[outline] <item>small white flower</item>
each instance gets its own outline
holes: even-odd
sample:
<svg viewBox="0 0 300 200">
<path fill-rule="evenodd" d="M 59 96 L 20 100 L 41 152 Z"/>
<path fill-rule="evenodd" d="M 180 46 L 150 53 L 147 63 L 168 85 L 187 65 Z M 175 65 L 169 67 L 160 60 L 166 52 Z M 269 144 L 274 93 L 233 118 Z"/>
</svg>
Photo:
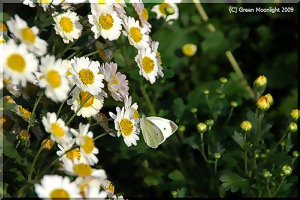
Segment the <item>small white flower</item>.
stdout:
<svg viewBox="0 0 300 200">
<path fill-rule="evenodd" d="M 111 40 L 115 40 L 118 39 L 121 33 L 122 25 L 121 27 L 122 21 L 118 16 L 118 15 L 115 11 L 111 11 L 108 9 L 100 12 L 96 10 L 94 14 L 89 15 L 88 14 L 89 22 L 92 26 L 91 30 L 93 31 L 95 35 L 95 39 L 97 39 L 100 35 L 105 39 Z"/>
<path fill-rule="evenodd" d="M 42 122 L 44 126 L 46 131 L 51 134 L 51 140 L 55 141 L 60 144 L 70 143 L 72 139 L 71 136 L 68 131 L 69 131 L 69 129 L 66 125 L 65 127 L 65 123 L 61 118 L 57 119 L 56 113 L 50 113 L 48 112 L 46 117 L 44 116 L 42 120 Z"/>
<path fill-rule="evenodd" d="M 70 182 L 70 179 L 67 177 L 62 177 L 58 175 L 45 175 L 42 179 L 40 184 L 34 184 L 35 190 L 39 198 L 48 199 L 71 199 L 82 198 L 81 194 L 80 196 L 80 191 L 75 182 Z"/>
<path fill-rule="evenodd" d="M 137 124 L 139 120 L 138 104 L 135 102 L 136 103 L 132 104 L 132 97 L 130 96 L 128 97 L 127 95 L 124 101 L 124 106 L 126 110 L 128 109 L 132 109 L 133 111 L 132 117 L 136 122 Z M 139 129 L 137 129 L 137 132 L 139 132 Z"/>
<path fill-rule="evenodd" d="M 4 43 L 3 48 L 4 49 L 3 54 L 0 58 L 0 63 L 4 65 L 4 79 L 8 79 L 9 78 L 13 84 L 18 85 L 20 82 L 23 87 L 26 86 L 26 81 L 32 82 L 36 81 L 35 80 L 33 73 L 37 70 L 38 66 L 38 61 L 34 55 L 29 53 L 26 47 L 23 43 L 18 46 L 13 40 L 10 40 L 6 43 Z"/>
<path fill-rule="evenodd" d="M 157 41 L 150 41 L 150 47 L 153 53 L 154 52 L 156 53 L 156 57 L 158 68 L 158 75 L 161 77 L 165 76 L 164 75 L 163 71 L 162 71 L 163 69 L 161 65 L 162 65 L 162 62 L 160 52 L 158 52 L 158 50 L 159 42 Z"/>
<path fill-rule="evenodd" d="M 79 148 L 71 148 L 73 147 L 75 143 L 75 139 L 71 139 L 69 143 L 65 143 L 60 145 L 61 144 L 58 144 L 59 150 L 56 152 L 58 156 L 60 156 L 59 160 L 62 161 L 66 160 L 64 159 L 68 159 L 74 162 L 75 158 L 80 162 L 83 163 L 88 164 L 87 160 L 82 156 Z M 73 150 L 70 150 L 71 149 Z"/>
<path fill-rule="evenodd" d="M 138 51 L 138 55 L 135 58 L 135 60 L 139 67 L 140 68 L 139 73 L 139 74 L 144 76 L 146 80 L 149 80 L 152 85 L 156 80 L 157 75 L 158 77 L 158 67 L 157 63 L 156 52 L 151 51 L 150 47 L 147 48 L 143 49 L 142 49 Z"/>
<path fill-rule="evenodd" d="M 55 61 L 55 57 L 54 56 L 47 55 L 47 56 L 42 58 L 41 60 L 41 64 L 40 69 L 44 77 L 40 79 L 40 84 L 39 82 L 40 87 L 45 88 L 46 86 L 46 90 L 45 92 L 46 96 L 56 102 L 60 102 L 66 99 L 68 95 L 68 93 L 70 89 L 68 82 L 66 78 L 67 68 L 63 66 L 61 61 L 60 59 Z"/>
<path fill-rule="evenodd" d="M 103 64 L 100 69 L 103 74 L 105 79 L 107 83 L 108 89 L 113 98 L 117 101 L 123 101 L 124 99 L 128 94 L 129 87 L 128 86 L 128 80 L 126 80 L 126 75 L 122 74 L 119 72 L 117 72 L 117 64 L 112 62 L 108 64 L 108 63 Z"/>
<path fill-rule="evenodd" d="M 10 19 L 7 23 L 9 29 L 13 34 L 13 35 L 25 44 L 30 51 L 40 56 L 44 55 L 46 53 L 47 49 L 47 42 L 39 38 L 37 35 L 39 31 L 37 27 L 31 27 L 33 28 L 28 27 L 27 22 L 22 19 L 17 15 L 15 15 L 15 19 Z"/>
<path fill-rule="evenodd" d="M 106 174 L 104 170 L 102 169 L 94 169 L 89 165 L 84 163 L 80 163 L 77 159 L 78 158 L 74 158 L 74 162 L 69 159 L 63 159 L 63 167 L 60 169 L 63 170 L 68 174 L 83 177 L 83 178 L 85 177 L 92 176 L 100 178 L 105 177 L 106 177 Z"/>
<path fill-rule="evenodd" d="M 82 28 L 82 26 L 79 21 L 79 18 L 76 13 L 69 10 L 68 11 L 60 14 L 54 13 L 53 14 L 55 23 L 54 28 L 56 32 L 56 34 L 60 35 L 65 43 L 69 43 L 71 40 L 71 43 L 74 39 L 78 39 L 81 34 Z"/>
<path fill-rule="evenodd" d="M 75 57 L 75 58 L 71 60 L 71 63 L 73 67 L 73 70 L 70 70 L 71 75 L 77 86 L 82 90 L 87 90 L 90 94 L 95 95 L 96 95 L 101 92 L 104 87 L 103 81 L 104 77 L 102 74 L 99 74 L 99 69 L 100 65 L 98 61 L 90 61 L 89 58 L 82 57 L 80 58 Z"/>
<path fill-rule="evenodd" d="M 173 24 L 173 21 L 170 20 L 177 20 L 179 16 L 179 11 L 177 5 L 174 3 L 163 3 L 161 4 L 155 5 L 151 10 L 151 11 L 156 13 L 157 15 L 156 19 L 160 19 L 161 17 L 165 18 L 165 19 L 168 23 L 169 24 Z M 173 14 L 167 15 L 166 11 L 164 10 L 168 7 L 170 7 L 174 9 L 174 13 Z"/>
<path fill-rule="evenodd" d="M 70 86 L 74 86 L 75 84 L 75 82 L 70 75 L 71 75 L 73 74 L 69 71 L 72 71 L 73 68 L 70 60 L 62 60 L 62 64 L 67 70 L 66 75 L 66 79 L 67 77 Z"/>
<path fill-rule="evenodd" d="M 77 113 L 77 116 L 81 116 L 87 118 L 96 115 L 100 110 L 103 106 L 104 100 L 104 96 L 107 97 L 106 93 L 102 92 L 96 95 L 92 95 L 87 91 L 80 90 L 79 88 L 75 88 L 72 92 L 72 99 L 71 99 L 67 101 L 68 105 L 72 105 L 71 108 L 75 113 L 85 101 L 87 101 Z"/>
<path fill-rule="evenodd" d="M 147 32 L 148 31 L 147 33 L 151 32 L 152 25 L 151 27 L 151 25 L 148 21 L 149 15 L 147 10 L 144 6 L 144 2 L 143 4 L 142 0 L 138 0 L 138 2 L 134 3 L 132 3 L 133 7 L 134 7 L 135 11 L 138 15 L 140 22 L 142 26 L 142 27 L 146 28 Z"/>
<path fill-rule="evenodd" d="M 133 110 L 131 109 L 125 109 L 123 106 L 122 110 L 118 107 L 116 108 L 117 114 L 118 115 L 112 114 L 114 113 L 109 112 L 109 114 L 114 120 L 115 125 L 115 129 L 119 132 L 117 132 L 118 138 L 121 134 L 122 135 L 125 143 L 128 147 L 132 145 L 132 144 L 136 146 L 137 144 L 137 142 L 135 141 L 139 140 L 139 138 L 137 134 L 137 129 L 136 124 L 134 120 L 131 116 L 133 115 Z"/>
<path fill-rule="evenodd" d="M 101 177 L 98 177 L 88 176 L 84 178 L 82 177 L 77 177 L 77 179 L 75 181 L 80 189 L 80 192 L 84 198 L 88 199 L 91 198 L 103 199 L 107 197 L 107 192 L 105 191 L 101 191 L 100 189 L 101 184 L 104 180 L 106 178 L 106 174 L 102 174 L 105 176 Z"/>
<path fill-rule="evenodd" d="M 71 129 L 71 131 L 76 138 L 76 144 L 80 146 L 80 150 L 81 154 L 88 163 L 89 165 L 93 165 L 97 163 L 98 162 L 98 158 L 96 156 L 99 152 L 99 150 L 95 147 L 93 139 L 93 133 L 90 131 L 88 131 L 89 127 L 89 124 L 83 125 L 85 124 L 80 123 L 79 126 L 79 130 Z"/>
<path fill-rule="evenodd" d="M 147 32 L 149 32 L 146 28 L 142 28 L 139 24 L 139 21 L 137 21 L 132 17 L 128 17 L 124 25 L 125 31 L 123 31 L 124 35 L 125 35 L 128 37 L 129 43 L 135 47 L 135 48 L 139 49 L 148 47 L 149 45 L 148 43 L 150 38 Z"/>
</svg>

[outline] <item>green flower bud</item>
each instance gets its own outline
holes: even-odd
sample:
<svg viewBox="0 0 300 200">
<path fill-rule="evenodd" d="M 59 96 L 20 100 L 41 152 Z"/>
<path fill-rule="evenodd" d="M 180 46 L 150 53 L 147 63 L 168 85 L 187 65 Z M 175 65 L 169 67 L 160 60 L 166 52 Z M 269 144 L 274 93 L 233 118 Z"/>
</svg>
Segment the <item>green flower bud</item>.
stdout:
<svg viewBox="0 0 300 200">
<path fill-rule="evenodd" d="M 228 80 L 226 79 L 228 78 L 222 77 L 218 80 L 223 84 L 227 83 Z"/>
<path fill-rule="evenodd" d="M 290 115 L 293 120 L 296 121 L 298 120 L 300 113 L 298 109 L 295 109 L 291 111 Z"/>
<path fill-rule="evenodd" d="M 205 124 L 208 126 L 213 126 L 214 124 L 214 120 L 213 119 L 209 119 L 205 121 Z"/>
<path fill-rule="evenodd" d="M 175 9 L 171 6 L 167 6 L 166 8 L 165 6 L 165 11 L 167 15 L 171 15 L 175 13 Z"/>
<path fill-rule="evenodd" d="M 268 154 L 271 152 L 270 149 L 266 149 L 265 153 Z"/>
<path fill-rule="evenodd" d="M 193 113 L 195 113 L 199 110 L 198 109 L 194 107 L 193 109 L 192 107 L 190 111 Z"/>
<path fill-rule="evenodd" d="M 263 176 L 267 179 L 271 178 L 272 176 L 272 174 L 268 171 L 264 171 Z"/>
<path fill-rule="evenodd" d="M 260 156 L 262 158 L 266 158 L 268 156 L 264 153 L 261 153 Z"/>
<path fill-rule="evenodd" d="M 298 151 L 293 151 L 292 155 L 293 153 L 293 157 L 297 158 L 299 155 Z"/>
<path fill-rule="evenodd" d="M 220 100 L 221 99 L 223 99 L 227 96 L 223 93 L 219 95 Z"/>
<path fill-rule="evenodd" d="M 235 101 L 231 101 L 231 106 L 234 108 L 238 106 L 238 103 Z"/>
<path fill-rule="evenodd" d="M 282 168 L 282 173 L 287 176 L 291 174 L 292 172 L 292 168 L 288 165 L 284 165 Z"/>
<path fill-rule="evenodd" d="M 199 133 L 203 133 L 207 131 L 207 125 L 204 123 L 198 123 L 197 128 L 197 129 Z"/>
<path fill-rule="evenodd" d="M 183 133 L 186 129 L 187 128 L 183 125 L 180 125 L 178 129 L 179 132 Z"/>
<path fill-rule="evenodd" d="M 292 132 L 297 132 L 297 124 L 295 122 L 291 122 L 289 126 L 289 131 Z"/>
<path fill-rule="evenodd" d="M 259 158 L 259 154 L 257 152 L 255 155 L 255 158 Z"/>
<path fill-rule="evenodd" d="M 283 147 L 285 146 L 285 142 L 284 141 L 279 144 Z"/>
<path fill-rule="evenodd" d="M 217 88 L 216 91 L 217 94 L 222 94 L 222 90 L 219 88 Z"/>
<path fill-rule="evenodd" d="M 251 131 L 252 127 L 252 126 L 251 122 L 247 121 L 243 121 L 240 125 L 241 129 L 246 132 L 247 132 Z"/>
<path fill-rule="evenodd" d="M 216 159 L 220 159 L 221 158 L 221 154 L 217 152 L 213 154 L 214 158 Z"/>
<path fill-rule="evenodd" d="M 177 193 L 178 195 L 177 191 L 172 191 L 171 193 L 173 197 L 173 198 L 177 197 Z"/>
<path fill-rule="evenodd" d="M 208 95 L 210 91 L 206 89 L 203 91 L 204 96 L 205 95 Z"/>
</svg>

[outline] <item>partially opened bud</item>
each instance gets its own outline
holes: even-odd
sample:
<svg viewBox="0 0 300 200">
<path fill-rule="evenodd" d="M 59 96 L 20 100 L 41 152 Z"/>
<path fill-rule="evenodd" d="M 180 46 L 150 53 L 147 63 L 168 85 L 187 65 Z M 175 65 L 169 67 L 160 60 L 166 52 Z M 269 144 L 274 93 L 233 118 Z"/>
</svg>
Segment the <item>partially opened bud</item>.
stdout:
<svg viewBox="0 0 300 200">
<path fill-rule="evenodd" d="M 204 123 L 198 123 L 197 128 L 197 129 L 199 133 L 203 133 L 207 131 L 207 125 Z"/>
<path fill-rule="evenodd" d="M 42 145 L 44 149 L 48 149 L 48 150 L 52 149 L 52 148 L 54 144 L 54 142 L 50 139 L 46 139 L 42 141 Z"/>
<path fill-rule="evenodd" d="M 243 131 L 247 132 L 251 131 L 252 127 L 252 123 L 248 121 L 243 121 L 240 126 Z"/>
<path fill-rule="evenodd" d="M 185 44 L 182 48 L 182 51 L 184 55 L 190 57 L 194 55 L 195 55 L 195 54 L 197 51 L 197 47 L 196 45 L 191 43 L 189 43 Z"/>
<path fill-rule="evenodd" d="M 270 104 L 269 100 L 266 96 L 262 96 L 258 99 L 257 103 L 257 107 L 261 110 L 265 111 L 269 109 L 270 108 Z"/>
<path fill-rule="evenodd" d="M 267 83 L 267 79 L 264 75 L 260 75 L 254 82 L 254 86 L 258 88 L 261 88 L 265 87 Z"/>
<path fill-rule="evenodd" d="M 293 120 L 296 121 L 298 120 L 300 113 L 298 109 L 295 109 L 291 111 L 290 115 Z"/>
</svg>

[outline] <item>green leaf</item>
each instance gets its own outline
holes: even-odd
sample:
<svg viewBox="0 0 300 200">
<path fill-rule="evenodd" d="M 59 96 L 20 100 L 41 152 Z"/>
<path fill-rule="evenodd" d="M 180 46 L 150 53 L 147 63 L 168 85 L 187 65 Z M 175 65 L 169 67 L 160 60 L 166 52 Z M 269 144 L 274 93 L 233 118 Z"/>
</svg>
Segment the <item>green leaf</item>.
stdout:
<svg viewBox="0 0 300 200">
<path fill-rule="evenodd" d="M 133 70 L 127 72 L 127 73 L 131 79 L 139 81 L 143 79 L 143 76 L 139 74 L 139 69 L 135 69 Z"/>
<path fill-rule="evenodd" d="M 225 191 L 229 190 L 230 189 L 233 193 L 238 191 L 239 189 L 244 195 L 247 191 L 249 186 L 249 184 L 248 180 L 243 178 L 237 174 L 232 172 L 224 172 L 222 176 L 220 177 L 220 181 L 223 182 L 221 186 Z"/>
<path fill-rule="evenodd" d="M 182 198 L 186 197 L 187 192 L 187 188 L 183 187 L 185 188 L 177 189 L 178 198 Z"/>
<path fill-rule="evenodd" d="M 223 32 L 219 31 L 221 30 L 217 30 L 213 32 L 211 32 L 209 33 L 204 35 L 205 39 L 201 44 L 201 45 L 203 52 L 209 53 L 213 57 L 219 54 L 224 53 L 226 49 L 225 49 L 227 45 L 227 41 L 225 39 Z"/>
<path fill-rule="evenodd" d="M 179 118 L 181 117 L 185 109 L 185 105 L 182 99 L 183 98 L 177 97 L 174 101 L 173 106 L 173 110 L 176 117 Z"/>
<path fill-rule="evenodd" d="M 165 67 L 163 70 L 165 78 L 172 78 L 173 77 L 175 73 L 174 70 L 170 69 L 169 69 Z"/>
<path fill-rule="evenodd" d="M 243 149 L 244 147 L 243 135 L 240 133 L 236 131 L 234 131 L 234 133 L 232 137 L 237 144 Z"/>
<path fill-rule="evenodd" d="M 174 171 L 168 174 L 168 177 L 174 181 L 182 182 L 185 181 L 185 178 L 183 174 L 178 170 L 174 170 Z"/>
<path fill-rule="evenodd" d="M 159 181 L 159 180 L 152 176 L 148 176 L 144 178 L 145 185 L 146 184 L 149 186 L 155 185 L 153 186 L 158 185 Z"/>
<path fill-rule="evenodd" d="M 192 137 L 183 138 L 182 142 L 189 145 L 190 146 L 194 149 L 196 149 L 200 151 L 200 148 L 196 141 L 197 141 L 194 135 L 190 136 Z"/>
</svg>

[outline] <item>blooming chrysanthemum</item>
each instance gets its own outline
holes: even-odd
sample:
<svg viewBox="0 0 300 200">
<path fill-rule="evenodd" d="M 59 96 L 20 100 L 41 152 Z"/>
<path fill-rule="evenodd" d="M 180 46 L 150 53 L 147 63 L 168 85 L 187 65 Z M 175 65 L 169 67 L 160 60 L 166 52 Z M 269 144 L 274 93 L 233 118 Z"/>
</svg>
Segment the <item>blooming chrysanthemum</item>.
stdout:
<svg viewBox="0 0 300 200">
<path fill-rule="evenodd" d="M 13 84 L 17 84 L 21 83 L 22 87 L 26 86 L 26 81 L 34 82 L 34 77 L 33 72 L 37 70 L 38 66 L 38 61 L 33 54 L 29 53 L 27 50 L 26 46 L 23 44 L 18 45 L 12 40 L 10 40 L 2 46 L 4 50 L 2 56 L 0 56 L 0 63 L 3 63 L 4 69 L 3 67 L 4 73 L 4 79 L 5 79 L 9 78 Z"/>
<path fill-rule="evenodd" d="M 61 36 L 64 42 L 65 43 L 69 43 L 71 40 L 71 43 L 74 39 L 78 39 L 81 34 L 82 28 L 82 26 L 79 21 L 79 18 L 76 13 L 69 10 L 68 11 L 60 14 L 54 13 L 53 14 L 55 23 L 54 28 L 57 34 Z"/>
<path fill-rule="evenodd" d="M 99 12 L 99 11 L 91 15 L 88 15 L 89 21 L 89 23 L 93 25 L 91 29 L 94 33 L 95 37 L 96 40 L 100 35 L 105 39 L 112 40 L 114 40 L 118 39 L 121 33 L 122 25 L 121 27 L 122 21 L 118 16 L 118 15 L 116 11 L 112 11 L 109 9 L 103 11 Z"/>
<path fill-rule="evenodd" d="M 150 32 L 152 27 L 150 23 L 148 21 L 149 15 L 147 10 L 144 6 L 144 2 L 143 4 L 142 0 L 138 0 L 137 2 L 132 3 L 132 4 L 134 8 L 136 13 L 138 14 L 139 20 L 142 26 L 143 27 L 147 29 L 148 33 Z"/>
<path fill-rule="evenodd" d="M 33 28 L 28 27 L 27 22 L 22 19 L 17 15 L 15 15 L 15 19 L 10 19 L 7 23 L 8 26 L 10 31 L 12 32 L 14 36 L 24 43 L 30 51 L 40 56 L 44 55 L 46 53 L 47 49 L 47 42 L 41 39 L 37 35 L 39 31 L 37 27 L 31 27 Z"/>
<path fill-rule="evenodd" d="M 101 66 L 101 72 L 102 72 L 107 83 L 108 89 L 113 98 L 117 101 L 123 101 L 124 99 L 128 94 L 129 87 L 128 86 L 128 80 L 126 80 L 126 76 L 117 71 L 117 64 L 112 62 L 110 64 L 106 63 Z"/>
<path fill-rule="evenodd" d="M 161 65 L 162 65 L 162 61 L 160 53 L 158 50 L 159 42 L 157 41 L 150 41 L 150 47 L 153 53 L 154 52 L 156 53 L 156 57 L 158 68 L 158 75 L 161 77 L 165 76 L 164 75 L 163 71 L 162 71 L 163 69 Z"/>
<path fill-rule="evenodd" d="M 75 139 L 71 139 L 69 143 L 65 143 L 60 145 L 61 144 L 58 144 L 59 150 L 56 152 L 58 156 L 60 156 L 59 160 L 62 161 L 65 159 L 68 159 L 74 162 L 75 158 L 81 163 L 83 163 L 88 164 L 88 163 L 81 154 L 80 150 L 77 146 L 77 148 L 73 148 L 73 147 L 75 143 Z"/>
<path fill-rule="evenodd" d="M 61 118 L 57 119 L 57 117 L 55 113 L 50 113 L 48 112 L 46 117 L 44 116 L 42 120 L 42 122 L 44 126 L 46 131 L 51 134 L 51 138 L 54 142 L 55 141 L 60 144 L 70 143 L 72 139 L 70 134 L 69 131 L 68 133 L 69 129 L 65 124 L 65 123 Z"/>
<path fill-rule="evenodd" d="M 105 191 L 101 191 L 101 184 L 104 180 L 106 178 L 106 174 L 104 173 L 102 177 L 98 177 L 88 176 L 84 178 L 82 177 L 77 177 L 77 179 L 75 181 L 80 189 L 80 193 L 83 197 L 87 199 L 92 198 L 102 199 L 107 197 L 107 192 Z"/>
<path fill-rule="evenodd" d="M 123 31 L 124 35 L 125 35 L 128 37 L 129 43 L 138 49 L 145 48 L 149 46 L 148 41 L 149 43 L 149 35 L 146 33 L 149 32 L 146 28 L 144 28 L 139 25 L 139 21 L 137 21 L 132 17 L 128 17 L 126 21 L 125 22 L 124 27 L 125 31 Z"/>
<path fill-rule="evenodd" d="M 92 176 L 100 178 L 105 177 L 106 177 L 106 173 L 105 172 L 103 169 L 94 169 L 89 165 L 84 163 L 80 163 L 77 159 L 78 158 L 74 158 L 74 162 L 69 159 L 63 159 L 63 165 L 61 169 L 65 171 L 68 174 L 83 177 L 83 178 L 85 177 Z"/>
<path fill-rule="evenodd" d="M 82 107 L 77 113 L 77 116 L 81 116 L 86 118 L 89 117 L 96 115 L 100 110 L 103 106 L 104 100 L 104 96 L 107 97 L 106 93 L 102 92 L 96 95 L 92 95 L 87 91 L 80 90 L 79 88 L 75 88 L 72 92 L 72 99 L 71 99 L 67 101 L 68 105 L 71 105 L 71 109 L 75 112 L 79 109 L 82 104 L 86 101 L 86 102 Z"/>
<path fill-rule="evenodd" d="M 45 88 L 46 88 L 45 92 L 46 96 L 56 102 L 60 102 L 66 99 L 68 95 L 68 93 L 70 89 L 67 78 L 66 79 L 67 68 L 62 65 L 62 61 L 60 59 L 55 61 L 55 57 L 54 56 L 46 55 L 48 56 L 42 58 L 41 60 L 41 64 L 40 69 L 44 77 L 40 79 L 40 84 L 39 82 L 40 87 Z"/>
<path fill-rule="evenodd" d="M 97 163 L 98 161 L 98 157 L 97 159 L 96 155 L 99 152 L 97 148 L 95 147 L 93 137 L 93 133 L 90 131 L 88 131 L 89 128 L 89 124 L 83 125 L 85 124 L 80 123 L 79 126 L 79 130 L 71 129 L 71 131 L 76 138 L 76 144 L 80 146 L 81 155 L 86 159 L 89 165 L 93 165 Z"/>
<path fill-rule="evenodd" d="M 122 110 L 118 107 L 116 108 L 117 114 L 118 115 L 112 114 L 114 113 L 109 112 L 109 114 L 114 120 L 115 125 L 115 129 L 119 132 L 117 132 L 118 138 L 121 134 L 122 135 L 125 143 L 128 147 L 132 145 L 137 145 L 137 142 L 135 141 L 139 140 L 139 138 L 137 134 L 137 126 L 134 120 L 131 116 L 133 115 L 133 110 L 131 109 L 124 110 L 126 109 L 123 106 Z"/>
<path fill-rule="evenodd" d="M 150 47 L 147 48 L 139 50 L 138 54 L 135 58 L 135 60 L 139 67 L 140 68 L 139 73 L 139 74 L 144 76 L 147 79 L 145 80 L 149 80 L 152 85 L 156 80 L 156 77 L 158 74 L 157 57 L 156 52 L 151 51 Z"/>
<path fill-rule="evenodd" d="M 71 199 L 82 198 L 80 194 L 80 191 L 75 182 L 70 182 L 70 179 L 67 177 L 62 177 L 58 175 L 45 175 L 42 179 L 40 184 L 35 184 L 35 191 L 37 194 L 39 198 L 48 199 Z"/>
<path fill-rule="evenodd" d="M 132 117 L 137 123 L 139 120 L 138 104 L 135 102 L 136 103 L 132 104 L 132 97 L 130 96 L 126 96 L 125 100 L 124 101 L 124 106 L 126 110 L 128 109 L 132 109 L 133 111 Z M 140 129 L 137 129 L 137 133 L 139 130 Z"/>
<path fill-rule="evenodd" d="M 101 92 L 104 85 L 102 81 L 104 77 L 102 74 L 99 74 L 99 69 L 100 65 L 98 61 L 90 61 L 89 58 L 82 57 L 80 58 L 75 57 L 75 58 L 71 60 L 71 63 L 73 67 L 73 70 L 70 70 L 71 75 L 77 86 L 82 90 L 87 90 L 90 94 L 95 95 L 96 95 Z"/>
<path fill-rule="evenodd" d="M 165 18 L 166 21 L 170 24 L 172 24 L 174 22 L 170 20 L 177 20 L 179 16 L 179 11 L 177 5 L 174 3 L 164 3 L 156 5 L 151 9 L 151 11 L 156 13 L 157 14 L 156 19 L 160 19 L 161 17 Z M 168 14 L 168 10 L 170 10 L 169 12 Z"/>
<path fill-rule="evenodd" d="M 101 188 L 102 186 L 105 190 L 107 194 L 108 199 L 109 198 L 113 198 L 111 197 L 115 195 L 114 194 L 115 189 L 114 186 L 111 181 L 110 181 L 106 179 L 107 180 L 102 180 L 101 183 Z"/>
</svg>

